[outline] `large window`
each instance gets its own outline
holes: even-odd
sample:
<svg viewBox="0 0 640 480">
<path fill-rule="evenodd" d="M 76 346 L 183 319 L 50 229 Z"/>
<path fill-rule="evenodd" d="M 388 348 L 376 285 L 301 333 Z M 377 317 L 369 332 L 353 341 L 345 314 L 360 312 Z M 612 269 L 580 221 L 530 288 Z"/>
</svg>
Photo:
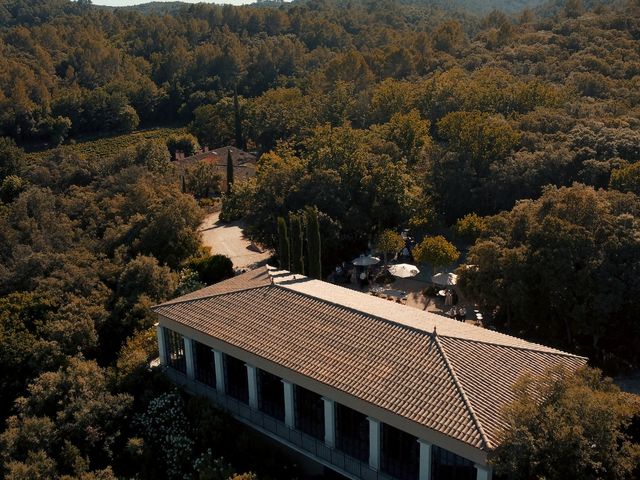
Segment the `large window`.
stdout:
<svg viewBox="0 0 640 480">
<path fill-rule="evenodd" d="M 385 472 L 396 478 L 403 480 L 414 480 L 418 478 L 419 466 L 419 445 L 416 437 L 383 423 L 381 426 L 381 469 Z"/>
<path fill-rule="evenodd" d="M 212 349 L 209 347 L 196 341 L 193 341 L 195 376 L 197 380 L 212 387 L 215 387 L 216 381 L 215 377 L 214 356 Z"/>
<path fill-rule="evenodd" d="M 461 457 L 449 451 L 434 445 L 432 448 L 432 480 L 475 480 L 476 476 L 476 470 L 473 462 L 463 457 Z"/>
<path fill-rule="evenodd" d="M 280 378 L 262 370 L 258 369 L 258 389 L 259 409 L 265 413 L 283 422 L 285 413 L 284 408 L 284 388 Z"/>
<path fill-rule="evenodd" d="M 369 447 L 369 424 L 365 415 L 343 405 L 336 403 L 336 447 L 347 454 L 364 462 L 368 461 Z"/>
<path fill-rule="evenodd" d="M 184 342 L 183 336 L 167 328 L 163 328 L 166 352 L 167 357 L 166 361 L 169 366 L 181 372 L 186 374 L 186 362 Z"/>
<path fill-rule="evenodd" d="M 320 439 L 324 439 L 324 405 L 321 396 L 302 387 L 295 385 L 295 424 L 297 429 L 314 437 Z"/>
<path fill-rule="evenodd" d="M 248 403 L 248 379 L 247 370 L 244 362 L 226 354 L 224 355 L 225 369 L 225 386 L 227 394 L 245 403 Z"/>
</svg>

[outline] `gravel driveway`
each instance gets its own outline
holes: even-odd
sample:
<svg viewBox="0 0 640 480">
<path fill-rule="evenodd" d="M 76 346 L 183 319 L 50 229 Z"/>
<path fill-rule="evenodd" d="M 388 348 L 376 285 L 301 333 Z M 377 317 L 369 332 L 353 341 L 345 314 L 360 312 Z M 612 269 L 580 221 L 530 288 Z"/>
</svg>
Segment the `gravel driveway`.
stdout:
<svg viewBox="0 0 640 480">
<path fill-rule="evenodd" d="M 260 252 L 253 246 L 249 240 L 244 237 L 241 221 L 229 223 L 224 223 L 219 221 L 219 211 L 206 216 L 199 230 L 202 235 L 202 241 L 203 245 L 211 247 L 211 254 L 222 254 L 230 257 L 235 268 L 246 268 L 261 263 L 265 263 L 271 255 L 270 251 Z"/>
</svg>

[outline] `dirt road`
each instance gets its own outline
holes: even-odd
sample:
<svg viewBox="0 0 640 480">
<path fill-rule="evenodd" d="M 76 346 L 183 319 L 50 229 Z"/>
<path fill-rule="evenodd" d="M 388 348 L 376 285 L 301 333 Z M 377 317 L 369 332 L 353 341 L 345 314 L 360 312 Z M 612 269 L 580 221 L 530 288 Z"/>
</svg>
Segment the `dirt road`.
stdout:
<svg viewBox="0 0 640 480">
<path fill-rule="evenodd" d="M 211 247 L 211 254 L 224 254 L 231 258 L 234 268 L 244 268 L 265 262 L 271 255 L 270 251 L 263 252 L 259 252 L 256 248 L 251 246 L 251 242 L 243 236 L 242 222 L 223 223 L 219 221 L 219 211 L 206 216 L 199 230 L 202 235 L 202 241 L 203 245 Z"/>
</svg>

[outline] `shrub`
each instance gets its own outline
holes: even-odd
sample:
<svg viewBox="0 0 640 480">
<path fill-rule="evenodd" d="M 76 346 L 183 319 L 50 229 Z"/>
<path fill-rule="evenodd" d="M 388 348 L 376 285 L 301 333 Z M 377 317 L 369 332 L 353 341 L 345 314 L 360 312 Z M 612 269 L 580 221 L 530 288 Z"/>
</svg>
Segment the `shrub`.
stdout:
<svg viewBox="0 0 640 480">
<path fill-rule="evenodd" d="M 224 255 L 216 254 L 211 256 L 198 258 L 194 259 L 189 262 L 189 267 L 197 272 L 202 282 L 208 285 L 213 284 L 234 276 L 233 264 L 230 258 Z"/>
</svg>

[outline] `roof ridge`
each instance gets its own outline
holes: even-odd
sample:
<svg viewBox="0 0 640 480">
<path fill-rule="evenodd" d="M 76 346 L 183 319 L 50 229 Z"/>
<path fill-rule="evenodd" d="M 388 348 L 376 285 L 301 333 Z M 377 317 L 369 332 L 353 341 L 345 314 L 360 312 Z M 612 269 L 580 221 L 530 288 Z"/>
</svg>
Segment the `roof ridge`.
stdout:
<svg viewBox="0 0 640 480">
<path fill-rule="evenodd" d="M 491 448 L 491 444 L 474 410 L 468 397 L 456 375 L 443 346 L 438 339 L 439 335 L 436 334 L 432 336 L 449 372 L 460 395 L 471 417 L 473 422 L 479 433 L 484 447 L 488 449 Z"/>
<path fill-rule="evenodd" d="M 438 336 L 454 339 L 455 340 L 471 342 L 519 350 L 535 352 L 550 355 L 556 355 L 564 357 L 576 358 L 588 360 L 588 357 L 585 357 L 567 352 L 566 352 L 553 348 L 552 351 L 548 351 L 553 347 L 546 347 L 543 345 L 525 340 L 524 341 L 531 345 L 542 348 L 535 348 L 518 345 L 507 345 L 500 343 L 474 338 L 467 338 L 444 334 Z M 496 332 L 504 336 L 521 340 L 519 337 L 515 337 L 501 332 Z"/>
</svg>

